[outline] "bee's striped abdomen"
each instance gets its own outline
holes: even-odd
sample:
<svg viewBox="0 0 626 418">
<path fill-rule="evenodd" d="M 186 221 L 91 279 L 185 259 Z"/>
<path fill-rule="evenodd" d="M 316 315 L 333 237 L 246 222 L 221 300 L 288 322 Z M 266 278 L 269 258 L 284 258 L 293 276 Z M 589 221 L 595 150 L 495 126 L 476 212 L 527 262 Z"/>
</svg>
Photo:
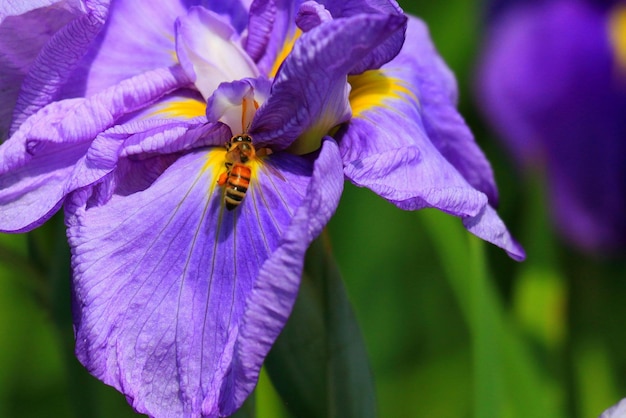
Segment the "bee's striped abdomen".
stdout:
<svg viewBox="0 0 626 418">
<path fill-rule="evenodd" d="M 249 186 L 251 177 L 251 169 L 245 165 L 239 164 L 234 164 L 229 173 L 225 193 L 225 202 L 227 210 L 232 210 L 241 204 L 242 201 L 245 196 Z"/>
</svg>

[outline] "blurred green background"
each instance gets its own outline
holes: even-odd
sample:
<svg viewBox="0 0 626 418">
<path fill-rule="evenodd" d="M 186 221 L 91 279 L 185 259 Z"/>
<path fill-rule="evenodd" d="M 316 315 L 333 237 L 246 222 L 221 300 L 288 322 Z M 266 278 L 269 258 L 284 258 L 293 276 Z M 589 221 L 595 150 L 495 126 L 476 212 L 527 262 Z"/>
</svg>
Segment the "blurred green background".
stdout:
<svg viewBox="0 0 626 418">
<path fill-rule="evenodd" d="M 480 418 L 499 417 L 594 417 L 626 395 L 626 302 L 626 260 L 581 254 L 556 237 L 547 216 L 543 174 L 522 175 L 514 170 L 512 161 L 481 120 L 471 96 L 472 74 L 481 38 L 481 2 L 469 0 L 449 0 L 445 2 L 401 1 L 406 11 L 425 19 L 439 50 L 458 77 L 461 93 L 460 109 L 494 168 L 501 195 L 500 215 L 528 252 L 527 262 L 515 263 L 503 251 L 469 237 L 458 220 L 433 211 L 402 212 L 368 191 L 347 185 L 340 207 L 328 228 L 333 250 L 363 334 L 375 378 L 380 417 Z M 136 417 L 121 394 L 90 377 L 74 359 L 69 296 L 67 248 L 48 248 L 46 242 L 65 233 L 59 217 L 29 235 L 0 236 L 0 417 Z M 290 417 L 264 372 L 256 394 L 257 418 Z M 27 259 L 28 253 L 36 255 L 34 262 Z"/>
</svg>

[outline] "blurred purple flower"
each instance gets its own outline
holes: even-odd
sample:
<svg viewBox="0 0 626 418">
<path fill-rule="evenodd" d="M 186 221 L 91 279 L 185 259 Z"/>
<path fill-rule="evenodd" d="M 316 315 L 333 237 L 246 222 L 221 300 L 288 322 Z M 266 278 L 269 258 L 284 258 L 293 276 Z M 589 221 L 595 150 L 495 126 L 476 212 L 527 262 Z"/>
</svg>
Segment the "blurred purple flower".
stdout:
<svg viewBox="0 0 626 418">
<path fill-rule="evenodd" d="M 515 260 L 525 257 L 489 203 L 497 199 L 491 169 L 455 107 L 457 90 L 453 76 L 436 53 L 422 22 L 405 16 L 396 3 L 370 0 L 303 2 L 265 0 L 207 7 L 183 5 L 177 1 L 120 0 L 112 1 L 60 2 L 3 19 L 0 28 L 47 22 L 53 28 L 37 39 L 38 45 L 23 63 L 17 48 L 2 48 L 7 64 L 22 63 L 14 72 L 2 69 L 6 84 L 21 83 L 21 91 L 3 91 L 15 99 L 11 117 L 0 120 L 12 136 L 0 147 L 0 231 L 25 232 L 42 224 L 64 204 L 72 257 L 77 355 L 91 373 L 124 393 L 137 411 L 154 416 L 227 416 L 237 409 L 254 387 L 264 358 L 286 321 L 296 297 L 306 248 L 332 216 L 340 198 L 344 176 L 407 210 L 434 207 L 461 218 L 471 232 L 505 249 Z M 226 170 L 225 141 L 244 132 L 251 136 L 259 157 L 248 163 L 252 176 L 245 200 L 234 210 L 224 210 L 224 190 L 216 182 Z M 66 12 L 64 25 L 54 25 L 56 11 Z"/>
<path fill-rule="evenodd" d="M 613 406 L 602 413 L 599 418 L 626 418 L 626 399 L 622 399 L 619 403 Z"/>
<path fill-rule="evenodd" d="M 626 246 L 626 102 L 626 7 L 623 3 L 604 1 L 553 0 L 549 1 L 509 1 L 500 8 L 489 31 L 479 72 L 477 91 L 487 117 L 520 161 L 525 164 L 544 164 L 548 175 L 553 216 L 558 227 L 567 238 L 585 250 L 609 250 Z"/>
</svg>

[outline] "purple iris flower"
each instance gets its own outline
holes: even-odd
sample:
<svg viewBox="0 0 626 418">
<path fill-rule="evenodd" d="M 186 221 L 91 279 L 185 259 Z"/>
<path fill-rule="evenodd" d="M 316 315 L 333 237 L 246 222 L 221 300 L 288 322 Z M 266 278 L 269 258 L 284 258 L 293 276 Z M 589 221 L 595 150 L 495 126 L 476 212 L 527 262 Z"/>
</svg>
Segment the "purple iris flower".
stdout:
<svg viewBox="0 0 626 418">
<path fill-rule="evenodd" d="M 225 416 L 235 412 L 255 386 L 262 362 L 286 321 L 297 294 L 306 249 L 332 216 L 339 202 L 344 178 L 370 189 L 406 211 L 434 207 L 461 218 L 468 231 L 503 248 L 515 260 L 525 256 L 491 206 L 497 199 L 491 168 L 455 107 L 457 91 L 454 77 L 436 53 L 423 22 L 406 16 L 395 2 L 377 0 L 297 1 L 269 0 L 220 3 L 138 0 L 41 2 L 30 11 L 3 8 L 0 29 L 30 30 L 29 24 L 50 28 L 34 35 L 32 52 L 22 57 L 20 37 L 2 37 L 3 85 L 21 85 L 21 89 L 2 90 L 13 110 L 0 121 L 10 137 L 0 148 L 0 231 L 23 232 L 39 226 L 63 205 L 72 255 L 76 356 L 95 376 L 124 393 L 137 411 L 154 416 Z M 234 143 L 224 146 L 232 137 L 242 135 L 252 138 L 252 158 Z M 228 192 L 239 192 L 241 202 L 229 211 L 224 202 Z"/>
<path fill-rule="evenodd" d="M 626 246 L 626 120 L 626 10 L 623 3 L 608 1 L 553 0 L 549 1 L 510 1 L 502 6 L 496 14 L 489 32 L 479 72 L 478 94 L 482 102 L 486 116 L 519 160 L 523 164 L 544 166 L 549 179 L 551 207 L 557 227 L 568 239 L 585 250 L 615 250 Z"/>
</svg>

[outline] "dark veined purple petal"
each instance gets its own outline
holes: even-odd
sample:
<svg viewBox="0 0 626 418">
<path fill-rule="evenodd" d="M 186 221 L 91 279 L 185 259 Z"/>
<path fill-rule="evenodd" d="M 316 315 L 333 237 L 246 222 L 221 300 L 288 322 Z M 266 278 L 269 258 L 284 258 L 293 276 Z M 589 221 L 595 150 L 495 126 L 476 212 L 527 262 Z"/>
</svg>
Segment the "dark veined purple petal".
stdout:
<svg viewBox="0 0 626 418">
<path fill-rule="evenodd" d="M 266 144 L 271 143 L 273 148 L 280 149 L 288 147 L 299 137 L 298 143 L 294 145 L 294 152 L 301 153 L 309 152 L 318 148 L 321 140 L 331 128 L 347 120 L 350 114 L 349 106 L 347 100 L 348 89 L 346 76 L 357 62 L 395 32 L 402 29 L 406 18 L 402 16 L 392 15 L 359 15 L 350 18 L 333 20 L 317 27 L 302 35 L 295 44 L 294 48 L 283 64 L 274 82 L 271 95 L 266 102 L 258 111 L 250 129 L 258 142 Z"/>
<path fill-rule="evenodd" d="M 12 109 L 13 119 L 10 126 L 9 134 L 13 133 L 28 117 L 53 100 L 68 79 L 72 71 L 104 24 L 108 11 L 108 0 L 85 0 L 80 7 L 65 2 L 18 16 L 10 16 L 3 20 L 0 26 L 0 89 L 3 109 Z M 4 113 L 0 117 L 0 140 L 5 138 L 9 114 Z M 9 12 L 24 11 L 22 6 L 15 9 L 9 5 Z M 23 2 L 29 4 L 29 8 L 41 3 Z M 55 6 L 63 7 L 62 11 Z"/>
<path fill-rule="evenodd" d="M 397 58 L 384 67 L 388 75 L 403 80 L 407 87 L 416 93 L 420 104 L 424 127 L 429 138 L 442 155 L 455 167 L 472 186 L 487 195 L 492 205 L 497 205 L 498 195 L 492 169 L 484 154 L 475 141 L 472 133 L 456 108 L 458 92 L 455 77 L 438 54 L 430 38 L 426 24 L 415 18 L 410 18 L 407 34 L 407 41 Z"/>
<path fill-rule="evenodd" d="M 341 189 L 341 173 L 328 172 L 326 152 L 314 164 L 306 158 L 274 153 L 263 166 L 255 168 L 251 186 L 241 205 L 232 211 L 225 210 L 222 201 L 222 189 L 215 184 L 222 171 L 225 149 L 197 150 L 177 160 L 148 189 L 128 195 L 115 194 L 105 206 L 84 207 L 89 198 L 87 189 L 76 193 L 68 207 L 69 240 L 72 247 L 75 284 L 77 356 L 94 375 L 126 394 L 136 411 L 156 416 L 226 416 L 234 411 L 253 388 L 263 357 L 285 320 L 295 298 L 305 250 L 336 208 Z M 254 329 L 263 325 L 269 329 L 258 336 Z M 338 167 L 338 155 L 335 146 L 333 167 Z M 265 315 L 264 310 L 273 310 L 274 315 Z"/>
<path fill-rule="evenodd" d="M 319 3 L 325 6 L 335 18 L 340 17 L 348 17 L 360 14 L 389 14 L 402 15 L 403 11 L 396 1 L 392 0 L 319 0 Z"/>
<path fill-rule="evenodd" d="M 348 17 L 364 14 L 375 14 L 404 16 L 404 12 L 400 7 L 395 0 L 322 0 L 319 2 L 328 9 L 333 18 Z M 355 62 L 350 74 L 358 74 L 366 70 L 378 68 L 396 56 L 400 50 L 404 42 L 405 38 L 404 31 L 406 27 L 406 22 L 401 30 L 395 31 L 387 37 L 378 45 L 366 55 L 357 62 Z"/>
</svg>

